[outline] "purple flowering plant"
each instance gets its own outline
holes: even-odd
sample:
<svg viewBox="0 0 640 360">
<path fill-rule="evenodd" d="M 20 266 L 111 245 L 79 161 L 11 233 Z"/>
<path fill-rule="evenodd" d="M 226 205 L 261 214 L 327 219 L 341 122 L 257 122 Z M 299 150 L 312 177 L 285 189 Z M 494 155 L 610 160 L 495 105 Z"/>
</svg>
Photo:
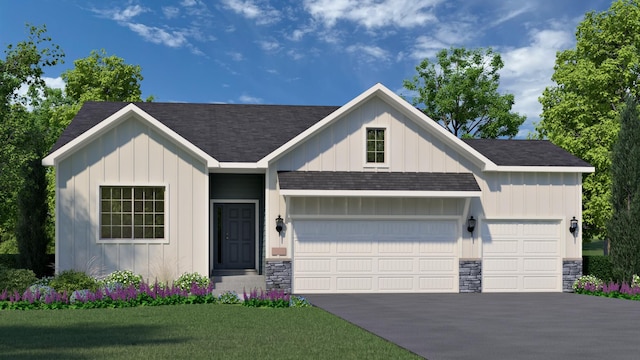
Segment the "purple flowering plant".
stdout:
<svg viewBox="0 0 640 360">
<path fill-rule="evenodd" d="M 625 283 L 618 284 L 620 283 L 611 282 L 607 283 L 591 275 L 581 277 L 574 283 L 573 288 L 576 293 L 600 296 L 626 299 L 640 301 L 640 278 L 635 274 L 631 284 Z"/>
</svg>

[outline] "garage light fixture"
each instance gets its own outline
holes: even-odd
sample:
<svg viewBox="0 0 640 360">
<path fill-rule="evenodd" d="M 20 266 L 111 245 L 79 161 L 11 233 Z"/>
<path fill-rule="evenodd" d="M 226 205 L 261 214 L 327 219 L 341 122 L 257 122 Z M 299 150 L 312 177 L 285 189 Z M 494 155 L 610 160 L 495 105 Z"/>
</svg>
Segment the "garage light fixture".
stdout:
<svg viewBox="0 0 640 360">
<path fill-rule="evenodd" d="M 279 234 L 282 232 L 284 224 L 283 218 L 279 215 L 278 216 L 275 221 L 276 221 L 276 230 Z"/>
<path fill-rule="evenodd" d="M 575 234 L 576 231 L 578 227 L 578 221 L 574 215 L 570 221 L 570 225 L 569 229 L 570 233 Z"/>
<path fill-rule="evenodd" d="M 471 233 L 473 233 L 474 230 L 476 225 L 476 219 L 472 216 L 471 215 L 467 222 L 467 231 Z"/>
</svg>

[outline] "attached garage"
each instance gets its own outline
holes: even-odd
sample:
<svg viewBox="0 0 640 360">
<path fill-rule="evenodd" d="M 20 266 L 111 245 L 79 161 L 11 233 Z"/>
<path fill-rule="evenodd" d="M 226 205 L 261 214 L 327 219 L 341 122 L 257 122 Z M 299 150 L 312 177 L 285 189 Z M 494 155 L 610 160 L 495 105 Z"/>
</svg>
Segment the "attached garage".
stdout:
<svg viewBox="0 0 640 360">
<path fill-rule="evenodd" d="M 293 290 L 299 293 L 398 292 L 458 292 L 458 253 L 459 223 L 457 219 L 435 220 L 372 220 L 298 220 L 293 222 L 294 255 L 293 272 Z"/>
<path fill-rule="evenodd" d="M 483 269 L 482 292 L 562 292 L 562 271 L 563 267 L 561 249 L 561 222 L 549 220 L 539 221 L 521 220 L 495 221 L 483 221 L 482 232 Z"/>
</svg>

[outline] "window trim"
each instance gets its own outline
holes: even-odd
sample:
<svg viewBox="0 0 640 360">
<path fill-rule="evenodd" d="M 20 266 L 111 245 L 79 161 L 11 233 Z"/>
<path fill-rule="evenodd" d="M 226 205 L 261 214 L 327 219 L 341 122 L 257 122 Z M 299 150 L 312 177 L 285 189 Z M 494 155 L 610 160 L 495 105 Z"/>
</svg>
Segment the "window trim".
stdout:
<svg viewBox="0 0 640 360">
<path fill-rule="evenodd" d="M 95 222 L 96 230 L 96 238 L 98 244 L 165 244 L 169 243 L 170 231 L 169 217 L 170 201 L 170 188 L 169 184 L 163 183 L 139 183 L 135 184 L 125 183 L 102 183 L 97 185 L 96 194 L 96 207 L 95 212 L 97 217 Z M 102 222 L 101 215 L 101 189 L 104 187 L 126 187 L 137 188 L 144 187 L 164 187 L 164 238 L 143 238 L 139 239 L 133 238 L 101 238 L 101 231 Z"/>
<path fill-rule="evenodd" d="M 389 142 L 390 140 L 390 131 L 389 126 L 385 125 L 369 124 L 364 124 L 363 127 L 363 142 L 362 146 L 363 160 L 363 168 L 389 168 L 390 150 Z M 367 162 L 367 145 L 368 135 L 367 137 L 368 130 L 372 130 L 374 129 L 379 129 L 384 130 L 385 137 L 384 142 L 384 162 L 379 163 L 375 162 Z"/>
</svg>

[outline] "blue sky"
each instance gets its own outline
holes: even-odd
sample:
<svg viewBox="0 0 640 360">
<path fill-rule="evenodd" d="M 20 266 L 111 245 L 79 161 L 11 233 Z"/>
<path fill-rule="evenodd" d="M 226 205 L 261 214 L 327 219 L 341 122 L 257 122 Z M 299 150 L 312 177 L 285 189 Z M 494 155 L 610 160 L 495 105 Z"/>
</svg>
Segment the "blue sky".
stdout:
<svg viewBox="0 0 640 360">
<path fill-rule="evenodd" d="M 184 0 L 110 1 L 74 0 L 0 0 L 0 47 L 23 40 L 27 36 L 25 24 L 47 25 L 49 35 L 66 52 L 66 64 L 46 70 L 47 82 L 56 87 L 64 86 L 59 76 L 65 70 L 73 66 L 73 60 L 85 57 L 94 49 L 105 49 L 108 54 L 122 57 L 127 63 L 141 65 L 144 78 L 142 83 L 143 97 L 151 95 L 159 102 L 239 103 L 342 105 L 379 82 L 403 96 L 402 80 L 414 76 L 416 64 L 426 57 L 432 57 L 439 49 L 462 46 L 469 48 L 492 47 L 502 55 L 505 65 L 501 73 L 501 91 L 513 93 L 517 99 L 513 109 L 529 118 L 521 130 L 521 137 L 533 128 L 532 123 L 538 121 L 541 108 L 537 100 L 546 86 L 550 85 L 556 51 L 575 46 L 575 28 L 587 11 L 605 11 L 612 1 L 584 0 L 530 0 L 526 1 L 488 0 L 281 0 Z"/>
</svg>

